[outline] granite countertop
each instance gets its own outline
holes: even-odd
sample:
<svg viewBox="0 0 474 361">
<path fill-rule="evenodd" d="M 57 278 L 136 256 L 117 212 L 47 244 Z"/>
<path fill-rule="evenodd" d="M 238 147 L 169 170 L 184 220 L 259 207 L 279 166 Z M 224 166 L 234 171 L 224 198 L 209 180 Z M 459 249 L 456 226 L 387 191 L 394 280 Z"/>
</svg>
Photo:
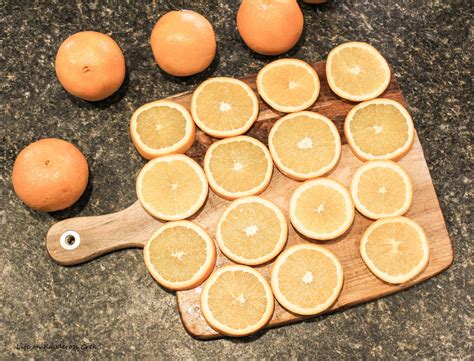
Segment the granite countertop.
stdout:
<svg viewBox="0 0 474 361">
<path fill-rule="evenodd" d="M 77 267 L 61 267 L 50 260 L 45 249 L 45 235 L 51 225 L 61 219 L 82 215 L 97 215 L 121 210 L 135 201 L 135 176 L 145 162 L 136 152 L 129 138 L 129 117 L 134 109 L 146 102 L 191 89 L 211 75 L 242 76 L 255 73 L 271 58 L 257 55 L 243 44 L 235 28 L 235 16 L 239 2 L 235 0 L 219 1 L 196 0 L 192 1 L 159 1 L 107 6 L 104 1 L 54 1 L 47 5 L 24 5 L 28 2 L 8 1 L 2 3 L 2 104 L 3 108 L 2 173 L 2 333 L 4 337 L 1 359 L 21 358 L 58 359 L 84 358 L 105 359 L 124 357 L 132 359 L 213 358 L 266 358 L 285 359 L 297 356 L 322 359 L 387 358 L 473 358 L 472 343 L 472 197 L 473 189 L 472 144 L 473 116 L 471 67 L 473 8 L 469 1 L 333 1 L 321 6 L 302 5 L 305 18 L 305 30 L 299 44 L 287 55 L 311 61 L 324 60 L 330 49 L 347 40 L 369 41 L 382 52 L 394 69 L 416 125 L 455 251 L 455 261 L 447 271 L 425 282 L 391 296 L 329 315 L 237 340 L 226 339 L 204 342 L 191 338 L 183 328 L 178 315 L 174 296 L 158 286 L 146 272 L 140 249 L 119 251 Z M 59 137 L 73 142 L 84 152 L 89 162 L 91 178 L 84 196 L 71 209 L 50 214 L 42 214 L 26 208 L 13 193 L 10 178 L 14 160 L 19 151 L 31 142 L 44 137 Z M 111 34 L 125 52 L 128 74 L 125 83 L 117 94 L 102 102 L 90 103 L 68 96 L 57 80 L 54 71 L 54 59 L 57 48 L 66 37 L 80 30 L 95 30 Z M 184 79 L 168 76 L 155 65 L 147 40 L 158 16 L 177 8 L 188 8 L 204 14 L 213 23 L 218 39 L 218 55 L 212 66 L 202 74 Z"/>
</svg>

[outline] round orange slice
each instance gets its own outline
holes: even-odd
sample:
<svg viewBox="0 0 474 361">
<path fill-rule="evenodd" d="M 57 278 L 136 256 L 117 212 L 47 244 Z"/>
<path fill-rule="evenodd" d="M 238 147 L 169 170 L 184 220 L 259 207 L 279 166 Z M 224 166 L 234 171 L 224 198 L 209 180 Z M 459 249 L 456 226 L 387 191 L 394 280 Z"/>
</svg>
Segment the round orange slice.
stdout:
<svg viewBox="0 0 474 361">
<path fill-rule="evenodd" d="M 191 104 L 191 110 L 193 118 L 199 128 L 209 135 L 219 138 L 225 138 L 240 135 L 244 133 L 252 126 L 258 115 L 259 108 L 257 96 L 247 84 L 237 79 L 226 77 L 216 77 L 204 81 L 193 93 Z"/>
<path fill-rule="evenodd" d="M 207 278 L 214 268 L 216 260 L 216 252 L 214 243 L 206 231 L 194 223 L 187 221 L 176 221 L 169 222 L 159 228 L 151 237 L 144 247 L 144 259 L 147 269 L 155 280 L 162 286 L 172 290 L 183 290 L 193 288 L 199 285 Z"/>
<path fill-rule="evenodd" d="M 341 142 L 339 133 L 335 125 L 327 118 L 317 113 L 306 111 L 286 115 L 276 122 L 273 126 L 269 134 L 269 147 L 271 154 L 276 166 L 285 174 L 292 178 L 299 180 L 304 180 L 318 177 L 327 173 L 336 166 L 341 154 Z"/>
<path fill-rule="evenodd" d="M 217 225 L 216 238 L 219 247 L 224 254 L 230 259 L 238 263 L 249 265 L 258 265 L 269 261 L 278 255 L 286 244 L 288 229 L 286 219 L 281 210 L 271 202 L 260 197 L 253 196 L 237 199 L 225 210 Z"/>
<path fill-rule="evenodd" d="M 146 159 L 151 159 L 169 154 L 184 153 L 190 148 L 193 143 L 195 136 L 195 125 L 192 118 L 186 108 L 179 104 L 171 101 L 159 100 L 143 105 L 134 112 L 131 118 L 130 125 L 130 131 L 132 140 L 139 153 Z"/>
<path fill-rule="evenodd" d="M 273 170 L 273 165 L 270 153 L 263 143 L 249 136 L 239 136 L 221 140 L 212 144 L 207 151 L 204 160 L 204 169 L 210 185 L 214 192 L 226 199 L 234 199 L 258 194 L 264 191 L 270 182 Z"/>
<path fill-rule="evenodd" d="M 364 161 L 378 159 L 398 160 L 407 154 L 413 145 L 414 137 L 414 127 L 412 119 L 407 110 L 399 103 L 393 100 L 380 98 L 358 104 L 347 114 L 344 125 L 344 133 L 349 146 L 354 154 L 360 159 Z"/>
<path fill-rule="evenodd" d="M 291 222 L 297 231 L 310 238 L 318 240 L 327 240 L 336 238 L 345 233 L 353 223 L 354 217 L 354 205 L 349 192 L 344 186 L 337 181 L 327 178 L 318 178 L 303 183 L 296 189 L 291 197 L 289 211 Z"/>
<path fill-rule="evenodd" d="M 366 43 L 360 42 L 349 42 L 340 45 L 333 49 L 328 55 L 326 66 L 326 74 L 328 83 L 332 91 L 341 97 L 353 101 L 363 101 L 375 98 L 382 94 L 389 85 L 391 77 L 390 67 L 384 57 L 372 46 Z"/>
<path fill-rule="evenodd" d="M 350 187 L 351 194 L 357 210 L 365 216 L 372 219 L 376 219 L 402 215 L 407 212 L 412 203 L 413 197 L 413 190 L 409 176 L 403 168 L 393 161 L 375 160 L 364 163 L 361 167 L 357 169 L 353 177 Z"/>
<path fill-rule="evenodd" d="M 264 327 L 272 317 L 274 309 L 274 300 L 271 288 L 261 274 L 251 267 L 239 265 L 229 265 L 218 269 L 213 273 L 204 284 L 201 295 L 200 303 L 203 316 L 212 328 L 225 335 L 234 336 L 246 336 L 255 332 Z"/>
<path fill-rule="evenodd" d="M 429 259 L 429 245 L 425 234 L 423 230 L 417 223 L 410 219 L 405 217 L 391 217 L 378 220 L 370 225 L 363 234 L 360 246 L 360 253 L 365 263 L 372 273 L 383 281 L 394 284 L 398 284 L 406 282 L 414 278 L 421 273 L 428 263 Z"/>
<path fill-rule="evenodd" d="M 179 220 L 187 218 L 191 216 L 198 211 L 205 202 L 208 192 L 208 183 L 201 167 L 194 160 L 184 155 L 178 154 L 156 158 L 148 162 L 142 169 L 137 178 L 136 187 L 138 199 L 145 210 L 155 217 L 165 220 Z"/>
<path fill-rule="evenodd" d="M 291 312 L 302 315 L 314 315 L 322 312 L 328 309 L 337 299 L 343 285 L 343 272 L 342 267 L 335 255 L 321 246 L 306 243 L 291 247 L 283 252 L 274 263 L 271 276 L 271 286 L 274 294 L 279 303 L 285 308 Z"/>
<path fill-rule="evenodd" d="M 316 100 L 319 94 L 320 88 L 320 82 L 317 72 L 306 62 L 296 59 L 279 59 L 268 64 L 261 69 L 258 74 L 256 79 L 258 92 L 265 102 L 275 110 L 286 113 L 301 111 L 310 107 Z"/>
</svg>

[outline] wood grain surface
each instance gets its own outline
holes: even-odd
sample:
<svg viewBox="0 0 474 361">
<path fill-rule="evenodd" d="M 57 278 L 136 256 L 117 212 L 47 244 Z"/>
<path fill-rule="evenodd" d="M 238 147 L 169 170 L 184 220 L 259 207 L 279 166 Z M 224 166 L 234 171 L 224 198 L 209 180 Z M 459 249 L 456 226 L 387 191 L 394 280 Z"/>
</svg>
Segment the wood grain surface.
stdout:
<svg viewBox="0 0 474 361">
<path fill-rule="evenodd" d="M 346 234 L 334 240 L 323 242 L 316 242 L 298 234 L 290 224 L 287 247 L 302 242 L 313 242 L 321 244 L 329 249 L 339 258 L 344 270 L 344 286 L 338 299 L 328 312 L 369 301 L 401 290 L 427 279 L 449 267 L 453 260 L 453 251 L 429 172 L 418 137 L 416 136 L 412 150 L 399 162 L 409 174 L 412 180 L 414 191 L 413 205 L 406 215 L 420 224 L 424 229 L 429 240 L 430 252 L 429 264 L 421 274 L 413 280 L 401 285 L 390 285 L 379 280 L 367 269 L 360 256 L 358 248 L 361 235 L 372 221 L 357 213 L 353 225 Z M 146 213 L 137 201 L 127 209 L 113 214 L 93 217 L 78 217 L 59 222 L 52 226 L 47 235 L 46 243 L 48 251 L 53 260 L 62 265 L 75 265 L 118 249 L 132 247 L 142 247 L 151 235 L 163 222 L 153 218 Z M 345 116 L 354 104 L 338 97 L 331 92 L 325 78 L 325 62 L 313 63 L 321 81 L 321 92 L 316 103 L 309 109 L 329 117 L 339 129 L 343 143 L 341 160 L 337 166 L 328 176 L 339 180 L 347 186 L 355 170 L 362 164 L 351 152 L 345 141 L 342 129 Z M 191 290 L 177 292 L 178 309 L 184 326 L 192 336 L 202 339 L 222 337 L 205 322 L 200 309 L 199 301 L 201 286 Z M 271 184 L 261 196 L 277 204 L 287 216 L 288 204 L 291 193 L 300 183 L 284 176 L 275 168 Z M 202 209 L 189 219 L 205 227 L 213 238 L 217 222 L 229 202 L 210 192 L 208 199 Z M 260 113 L 257 121 L 247 134 L 267 143 L 268 133 L 274 123 L 283 115 L 271 109 L 260 98 Z M 186 153 L 200 163 L 208 146 L 216 140 L 198 130 L 194 146 Z M 275 312 L 267 327 L 280 326 L 308 318 L 293 314 L 285 310 L 276 302 Z M 77 231 L 80 236 L 80 244 L 75 250 L 66 250 L 60 244 L 59 240 L 64 231 Z M 382 96 L 397 101 L 407 106 L 393 74 L 390 85 Z M 191 96 L 188 92 L 170 98 L 189 109 Z M 272 264 L 256 267 L 268 281 Z M 218 251 L 217 266 L 232 263 Z M 256 92 L 255 76 L 243 78 Z"/>
</svg>

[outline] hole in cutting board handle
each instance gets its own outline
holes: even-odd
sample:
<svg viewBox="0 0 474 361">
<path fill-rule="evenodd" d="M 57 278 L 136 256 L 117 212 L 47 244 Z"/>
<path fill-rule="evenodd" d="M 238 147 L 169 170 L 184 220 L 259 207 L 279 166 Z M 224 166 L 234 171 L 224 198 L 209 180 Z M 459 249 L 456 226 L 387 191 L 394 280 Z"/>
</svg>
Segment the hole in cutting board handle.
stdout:
<svg viewBox="0 0 474 361">
<path fill-rule="evenodd" d="M 60 240 L 60 245 L 66 250 L 73 250 L 75 249 L 79 246 L 80 242 L 80 236 L 77 232 L 73 231 L 66 231 L 61 235 Z"/>
</svg>

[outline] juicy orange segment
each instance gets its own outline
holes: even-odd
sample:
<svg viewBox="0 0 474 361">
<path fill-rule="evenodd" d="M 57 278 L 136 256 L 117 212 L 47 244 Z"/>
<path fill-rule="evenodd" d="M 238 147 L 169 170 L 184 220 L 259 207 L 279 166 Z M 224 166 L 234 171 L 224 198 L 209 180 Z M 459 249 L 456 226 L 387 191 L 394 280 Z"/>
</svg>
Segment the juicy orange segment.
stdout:
<svg viewBox="0 0 474 361">
<path fill-rule="evenodd" d="M 299 180 L 303 180 L 318 177 L 328 172 L 335 167 L 340 157 L 341 151 L 341 142 L 338 130 L 332 122 L 327 118 L 317 113 L 305 111 L 290 114 L 285 116 L 276 122 L 272 128 L 269 135 L 269 148 L 276 166 L 284 173 L 292 178 Z"/>
<path fill-rule="evenodd" d="M 367 266 L 372 272 L 376 276 L 386 282 L 396 284 L 406 282 L 412 279 L 422 272 L 429 260 L 429 248 L 427 239 L 423 230 L 417 223 L 410 219 L 405 217 L 389 217 L 391 218 L 380 219 L 370 225 L 363 235 L 360 247 L 360 252 L 363 259 Z"/>
<path fill-rule="evenodd" d="M 159 228 L 152 236 L 144 247 L 144 259 L 148 270 L 155 280 L 161 285 L 169 289 L 176 290 L 182 290 L 195 287 L 203 282 L 212 271 L 215 265 L 216 257 L 216 253 L 214 243 L 207 233 L 200 227 L 193 223 L 188 221 L 177 221 L 167 223 Z"/>
<path fill-rule="evenodd" d="M 201 295 L 201 307 L 204 317 L 211 327 L 223 334 L 233 336 L 245 336 L 257 331 L 266 325 L 272 316 L 274 308 L 274 298 L 270 287 L 265 279 L 255 270 L 248 266 L 234 265 L 230 265 L 217 269 L 204 284 Z"/>
<path fill-rule="evenodd" d="M 320 246 L 309 244 L 301 244 L 285 250 L 275 261 L 272 271 L 271 282 L 272 289 L 277 300 L 283 307 L 292 312 L 302 315 L 313 315 L 322 312 L 331 306 L 337 298 L 342 288 L 343 282 L 343 273 L 341 265 L 337 258 L 329 251 Z"/>
<path fill-rule="evenodd" d="M 236 79 L 225 77 L 218 77 L 206 80 L 195 90 L 192 97 L 191 108 L 193 118 L 199 128 L 209 135 L 219 138 L 224 138 L 239 135 L 244 133 L 252 126 L 258 115 L 258 101 L 256 95 L 248 85 L 241 81 Z"/>
<path fill-rule="evenodd" d="M 206 199 L 208 191 L 208 184 L 204 173 L 201 167 L 192 159 L 184 155 L 170 155 L 154 159 L 146 164 L 140 172 L 137 178 L 137 196 L 144 209 L 154 216 L 161 219 L 168 220 L 178 220 L 187 218 L 197 212 Z"/>
</svg>

